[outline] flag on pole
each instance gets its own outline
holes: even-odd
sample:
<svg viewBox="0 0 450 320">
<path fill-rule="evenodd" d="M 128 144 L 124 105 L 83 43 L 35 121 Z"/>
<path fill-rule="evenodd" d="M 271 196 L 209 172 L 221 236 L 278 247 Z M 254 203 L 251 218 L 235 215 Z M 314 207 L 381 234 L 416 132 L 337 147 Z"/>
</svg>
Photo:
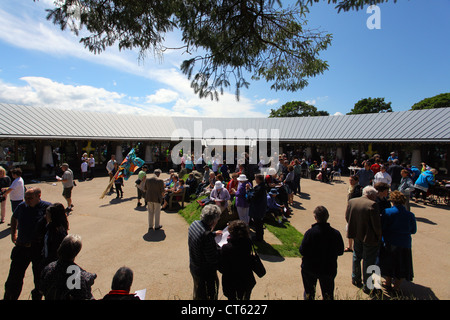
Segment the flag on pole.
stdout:
<svg viewBox="0 0 450 320">
<path fill-rule="evenodd" d="M 119 167 L 118 172 L 120 172 L 118 176 L 115 178 L 123 177 L 126 181 L 132 175 L 133 175 L 136 170 L 145 164 L 145 161 L 136 156 L 135 152 L 133 147 Z"/>
<path fill-rule="evenodd" d="M 133 147 L 131 150 L 123 161 L 119 166 L 117 171 L 114 176 L 110 181 L 104 192 L 103 192 L 100 199 L 103 199 L 106 194 L 111 187 L 115 180 L 120 177 L 124 178 L 126 181 L 132 175 L 133 175 L 135 171 L 143 165 L 144 165 L 145 161 L 136 156 L 135 152 Z"/>
</svg>

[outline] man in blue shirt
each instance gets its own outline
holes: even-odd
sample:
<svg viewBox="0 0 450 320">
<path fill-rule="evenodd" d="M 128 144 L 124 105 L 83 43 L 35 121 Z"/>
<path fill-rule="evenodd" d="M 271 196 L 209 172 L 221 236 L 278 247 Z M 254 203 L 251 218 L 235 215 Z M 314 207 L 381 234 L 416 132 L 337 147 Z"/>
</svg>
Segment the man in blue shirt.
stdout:
<svg viewBox="0 0 450 320">
<path fill-rule="evenodd" d="M 11 263 L 8 278 L 5 284 L 5 289 L 4 300 L 17 300 L 22 290 L 24 276 L 29 264 L 32 263 L 33 272 L 35 287 L 31 292 L 33 300 L 39 300 L 43 297 L 39 289 L 40 275 L 42 268 L 42 258 L 43 238 L 45 231 L 45 213 L 47 208 L 51 203 L 41 200 L 41 190 L 38 188 L 28 188 L 25 194 L 25 201 L 19 204 L 14 213 L 11 219 L 11 240 L 15 245 L 11 253 Z"/>
<path fill-rule="evenodd" d="M 373 172 L 370 169 L 371 164 L 367 161 L 365 161 L 364 164 L 364 169 L 359 170 L 356 175 L 359 179 L 359 183 L 363 189 L 366 186 L 371 185 L 373 180 L 374 176 Z"/>
</svg>

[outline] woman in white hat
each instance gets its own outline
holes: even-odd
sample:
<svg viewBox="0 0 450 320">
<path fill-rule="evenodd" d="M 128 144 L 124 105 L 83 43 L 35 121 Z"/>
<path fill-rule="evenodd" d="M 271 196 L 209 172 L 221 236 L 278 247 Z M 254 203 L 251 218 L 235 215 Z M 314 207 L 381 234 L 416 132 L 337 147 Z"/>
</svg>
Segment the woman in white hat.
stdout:
<svg viewBox="0 0 450 320">
<path fill-rule="evenodd" d="M 224 212 L 228 207 L 228 200 L 230 200 L 230 195 L 228 191 L 223 185 L 221 181 L 216 181 L 213 190 L 211 191 L 210 198 L 213 202 L 214 200 L 216 202 L 214 203 L 220 207 L 222 212 Z"/>
<path fill-rule="evenodd" d="M 237 179 L 239 182 L 235 195 L 236 199 L 235 203 L 239 217 L 239 219 L 243 221 L 248 225 L 249 223 L 249 203 L 247 199 L 247 191 L 251 186 L 251 185 L 246 176 L 247 175 L 241 174 Z"/>
</svg>

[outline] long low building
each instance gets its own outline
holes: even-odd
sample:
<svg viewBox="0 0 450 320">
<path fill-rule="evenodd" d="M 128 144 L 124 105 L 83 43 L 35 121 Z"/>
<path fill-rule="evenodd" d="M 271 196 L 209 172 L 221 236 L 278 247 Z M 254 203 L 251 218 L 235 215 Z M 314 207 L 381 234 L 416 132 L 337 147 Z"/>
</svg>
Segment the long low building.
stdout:
<svg viewBox="0 0 450 320">
<path fill-rule="evenodd" d="M 232 159 L 243 149 L 259 158 L 263 149 L 268 156 L 272 149 L 298 157 L 319 160 L 322 154 L 329 160 L 340 160 L 346 166 L 355 159 L 362 160 L 378 152 L 385 160 L 393 150 L 402 162 L 418 165 L 423 161 L 439 170 L 440 174 L 447 175 L 450 168 L 447 157 L 450 146 L 450 108 L 371 114 L 286 118 L 245 118 L 167 117 L 78 111 L 0 103 L 0 165 L 7 166 L 20 165 L 28 178 L 39 179 L 50 175 L 54 167 L 63 162 L 68 162 L 75 172 L 79 171 L 81 155 L 85 152 L 94 154 L 98 172 L 106 173 L 104 167 L 113 153 L 120 161 L 132 147 L 149 164 L 165 169 L 173 167 L 170 151 L 182 145 L 184 153 L 201 153 L 206 151 L 224 152 L 224 158 Z M 260 146 L 268 147 L 268 152 Z"/>
</svg>

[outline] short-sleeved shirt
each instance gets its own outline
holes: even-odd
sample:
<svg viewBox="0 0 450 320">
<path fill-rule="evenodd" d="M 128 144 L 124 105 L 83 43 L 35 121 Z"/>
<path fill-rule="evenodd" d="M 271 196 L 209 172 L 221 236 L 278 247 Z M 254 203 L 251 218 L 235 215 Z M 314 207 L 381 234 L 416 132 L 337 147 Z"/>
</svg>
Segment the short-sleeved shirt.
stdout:
<svg viewBox="0 0 450 320">
<path fill-rule="evenodd" d="M 38 226 L 41 219 L 45 218 L 45 214 L 47 207 L 52 204 L 42 200 L 34 207 L 30 207 L 24 202 L 20 203 L 14 212 L 13 216 L 18 222 L 18 233 L 17 242 L 23 244 L 32 242 L 38 240 L 39 237 Z"/>
<path fill-rule="evenodd" d="M 64 181 L 62 183 L 64 188 L 68 188 L 73 187 L 73 174 L 71 170 L 69 169 L 68 169 L 63 173 L 62 177 L 62 181 L 63 180 L 68 180 L 64 182 Z"/>
<path fill-rule="evenodd" d="M 24 182 L 22 178 L 20 177 L 19 177 L 15 179 L 14 180 L 9 188 L 13 190 L 9 193 L 9 197 L 11 201 L 23 201 L 24 197 Z"/>
</svg>

